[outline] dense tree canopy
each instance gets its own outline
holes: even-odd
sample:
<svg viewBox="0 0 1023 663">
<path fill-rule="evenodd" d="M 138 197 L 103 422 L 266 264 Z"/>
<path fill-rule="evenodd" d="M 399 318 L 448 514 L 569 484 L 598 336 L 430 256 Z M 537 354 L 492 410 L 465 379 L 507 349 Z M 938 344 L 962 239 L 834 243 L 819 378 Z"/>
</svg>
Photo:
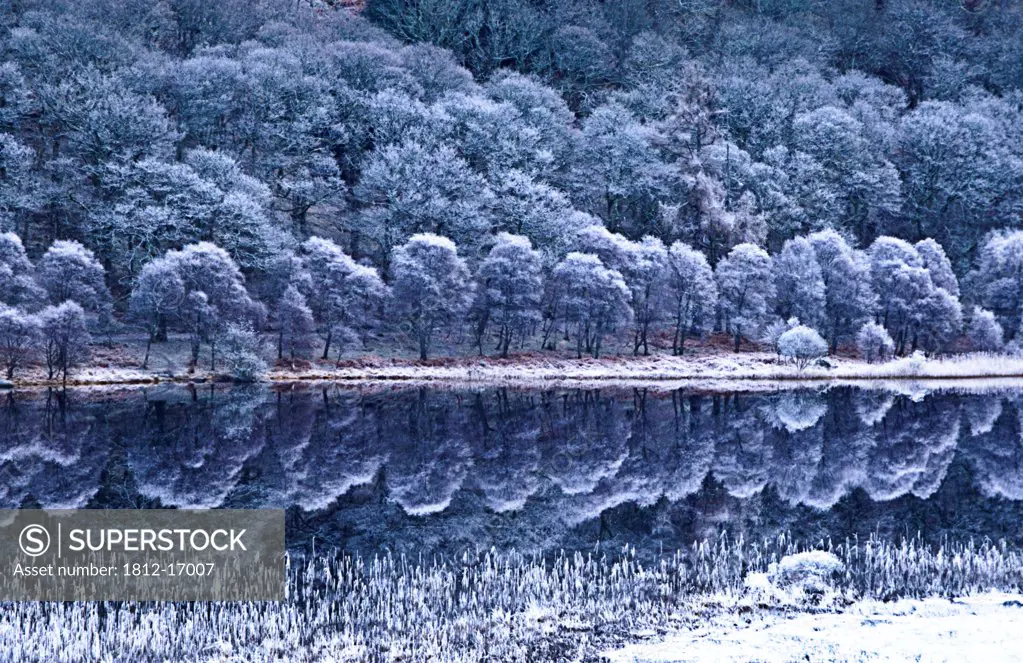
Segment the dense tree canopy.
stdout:
<svg viewBox="0 0 1023 663">
<path fill-rule="evenodd" d="M 1012 3 L 757 2 L 434 0 L 190 2 L 165 0 L 54 2 L 28 0 L 7 5 L 0 21 L 0 296 L 19 357 L 21 333 L 39 323 L 20 319 L 70 300 L 81 307 L 91 329 L 112 320 L 141 325 L 153 343 L 175 330 L 191 334 L 193 363 L 234 324 L 274 327 L 282 355 L 310 355 L 312 325 L 323 342 L 321 357 L 358 348 L 392 315 L 404 320 L 424 355 L 440 336 L 462 342 L 469 312 L 477 347 L 490 335 L 501 353 L 537 334 L 548 348 L 559 338 L 594 355 L 612 335 L 639 353 L 670 344 L 680 354 L 687 337 L 714 329 L 756 341 L 767 328 L 782 334 L 796 318 L 838 350 L 872 321 L 884 326 L 898 353 L 998 346 L 1018 336 L 1023 186 L 1023 12 Z M 418 267 L 422 236 L 446 237 L 448 273 Z M 429 287 L 443 287 L 443 317 L 429 320 L 413 312 Z"/>
<path fill-rule="evenodd" d="M 78 240 L 106 266 L 114 293 L 129 289 L 145 264 L 169 249 L 201 241 L 217 243 L 245 270 L 267 270 L 278 253 L 314 234 L 328 237 L 357 260 L 367 256 L 385 269 L 392 249 L 420 231 L 447 235 L 475 260 L 490 247 L 487 238 L 502 230 L 526 236 L 556 263 L 587 213 L 634 242 L 650 234 L 668 245 L 678 239 L 704 251 L 713 265 L 739 242 L 765 242 L 772 252 L 797 235 L 834 227 L 862 247 L 885 233 L 915 242 L 931 236 L 943 246 L 956 273 L 964 273 L 985 232 L 1019 223 L 1023 207 L 1023 67 L 1020 8 L 1002 3 L 979 4 L 968 11 L 934 0 L 904 3 L 580 2 L 539 4 L 516 0 L 368 0 L 362 13 L 319 0 L 204 3 L 91 0 L 73 3 L 14 2 L 0 24 L 0 225 L 19 234 L 33 256 L 55 240 Z"/>
</svg>

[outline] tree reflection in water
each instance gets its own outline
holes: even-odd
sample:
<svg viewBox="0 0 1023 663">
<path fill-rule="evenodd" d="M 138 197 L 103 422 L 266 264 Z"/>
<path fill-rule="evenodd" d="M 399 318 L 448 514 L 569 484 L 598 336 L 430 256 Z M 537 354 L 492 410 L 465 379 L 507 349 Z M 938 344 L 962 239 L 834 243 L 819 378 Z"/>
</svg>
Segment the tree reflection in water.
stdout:
<svg viewBox="0 0 1023 663">
<path fill-rule="evenodd" d="M 754 538 L 789 530 L 810 538 L 864 536 L 873 531 L 914 535 L 1022 539 L 1013 526 L 1023 511 L 1023 454 L 1021 392 L 909 396 L 878 390 L 843 388 L 751 394 L 651 390 L 346 389 L 335 386 L 289 385 L 277 389 L 173 386 L 120 392 L 10 393 L 0 403 L 0 507 L 99 507 L 288 508 L 289 544 L 302 547 L 312 540 L 360 551 L 389 550 L 416 553 L 496 546 L 531 552 L 648 543 L 672 549 L 725 529 Z"/>
</svg>

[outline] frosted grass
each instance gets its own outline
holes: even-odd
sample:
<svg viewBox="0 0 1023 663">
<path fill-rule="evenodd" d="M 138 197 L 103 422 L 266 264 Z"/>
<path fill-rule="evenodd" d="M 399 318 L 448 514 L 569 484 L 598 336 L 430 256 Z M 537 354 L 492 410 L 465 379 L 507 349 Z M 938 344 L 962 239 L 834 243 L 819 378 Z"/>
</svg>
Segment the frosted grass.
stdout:
<svg viewBox="0 0 1023 663">
<path fill-rule="evenodd" d="M 465 553 L 460 559 L 414 560 L 389 555 L 367 559 L 342 554 L 289 560 L 289 600 L 282 603 L 7 603 L 0 612 L 0 660 L 81 662 L 246 661 L 542 661 L 577 660 L 643 636 L 681 629 L 706 615 L 731 609 L 744 592 L 744 578 L 791 554 L 808 549 L 830 550 L 847 565 L 838 590 L 848 597 L 878 599 L 958 596 L 992 590 L 1017 590 L 1023 583 L 1023 555 L 999 543 L 947 542 L 934 548 L 914 539 L 892 544 L 878 539 L 802 547 L 786 536 L 755 543 L 721 537 L 648 563 L 633 549 L 610 555 L 559 554 L 544 558 L 494 552 Z"/>
</svg>

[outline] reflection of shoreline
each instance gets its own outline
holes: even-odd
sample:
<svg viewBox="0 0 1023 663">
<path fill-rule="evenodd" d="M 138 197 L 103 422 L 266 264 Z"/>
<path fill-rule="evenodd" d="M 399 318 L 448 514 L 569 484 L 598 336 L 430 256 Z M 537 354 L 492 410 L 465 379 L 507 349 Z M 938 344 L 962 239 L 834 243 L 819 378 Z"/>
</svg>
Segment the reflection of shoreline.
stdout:
<svg viewBox="0 0 1023 663">
<path fill-rule="evenodd" d="M 329 364 L 297 370 L 273 369 L 266 377 L 267 382 L 338 382 L 355 387 L 375 383 L 441 386 L 454 385 L 549 387 L 645 386 L 665 390 L 683 388 L 711 391 L 764 391 L 823 385 L 860 385 L 871 382 L 918 383 L 925 389 L 957 388 L 984 389 L 988 386 L 1003 387 L 1023 386 L 1023 357 L 1014 355 L 970 355 L 931 359 L 914 356 L 876 365 L 846 358 L 828 358 L 828 366 L 812 366 L 803 370 L 768 352 L 721 355 L 628 357 L 613 356 L 600 359 L 548 358 L 536 355 L 505 360 L 490 358 L 450 358 L 423 363 L 407 360 L 353 360 L 336 367 Z M 231 382 L 230 378 L 206 371 L 194 374 L 145 371 L 133 367 L 85 368 L 68 381 L 69 386 L 122 386 L 199 382 Z M 16 388 L 43 388 L 59 384 L 30 372 L 13 383 Z"/>
</svg>

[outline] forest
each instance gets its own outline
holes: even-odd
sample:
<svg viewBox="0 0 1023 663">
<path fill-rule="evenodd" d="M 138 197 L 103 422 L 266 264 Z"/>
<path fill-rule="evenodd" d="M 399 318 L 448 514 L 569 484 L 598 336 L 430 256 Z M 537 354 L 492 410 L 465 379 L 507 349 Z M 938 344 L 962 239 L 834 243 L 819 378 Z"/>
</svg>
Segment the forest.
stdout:
<svg viewBox="0 0 1023 663">
<path fill-rule="evenodd" d="M 726 334 L 734 348 L 768 346 L 802 364 L 829 352 L 856 352 L 868 362 L 911 352 L 1016 351 L 1023 309 L 1023 7 L 1011 0 L 372 0 L 357 2 L 309 0 L 0 0 L 0 356 L 7 379 L 36 364 L 53 380 L 88 362 L 92 344 L 134 337 L 144 368 L 152 347 L 175 337 L 187 340 L 187 362 L 253 378 L 271 356 L 291 362 L 403 350 L 419 357 L 547 351 L 588 356 L 685 352 L 687 338 Z"/>
</svg>

